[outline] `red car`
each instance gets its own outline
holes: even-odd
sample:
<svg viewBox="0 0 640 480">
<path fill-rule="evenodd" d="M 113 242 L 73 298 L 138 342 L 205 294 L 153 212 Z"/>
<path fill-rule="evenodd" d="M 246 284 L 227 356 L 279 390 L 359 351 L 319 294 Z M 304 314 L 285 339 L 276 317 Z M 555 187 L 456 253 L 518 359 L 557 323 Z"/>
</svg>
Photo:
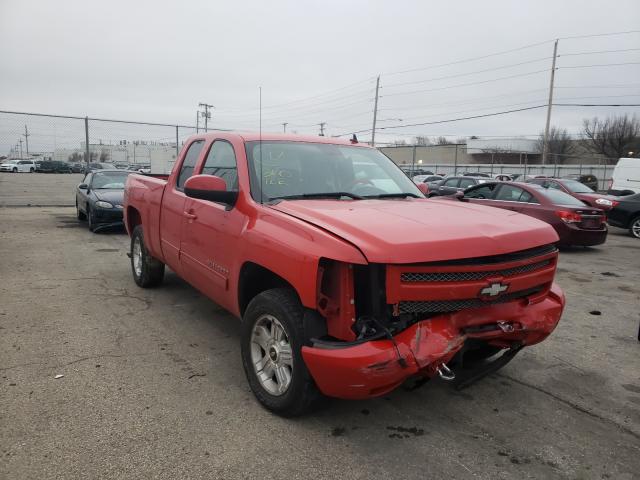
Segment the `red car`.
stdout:
<svg viewBox="0 0 640 480">
<path fill-rule="evenodd" d="M 580 200 L 564 192 L 551 188 L 546 188 L 530 183 L 526 184 L 513 182 L 495 182 L 476 186 L 470 188 L 456 198 L 474 203 L 496 207 L 521 213 L 537 218 L 551 225 L 556 231 L 560 239 L 559 245 L 564 246 L 574 245 L 583 246 L 592 246 L 604 243 L 608 232 L 605 213 L 601 210 L 588 207 Z"/>
<path fill-rule="evenodd" d="M 528 183 L 536 184 L 548 189 L 552 189 L 564 192 L 582 201 L 589 206 L 602 209 L 606 211 L 612 208 L 614 204 L 615 198 L 608 195 L 603 195 L 595 192 L 589 187 L 578 181 L 570 179 L 540 178 L 536 178 L 528 181 Z"/>
<path fill-rule="evenodd" d="M 501 367 L 522 348 L 542 341 L 557 327 L 566 299 L 554 281 L 557 262 L 557 233 L 548 225 L 535 219 L 469 203 L 428 201 L 417 187 L 392 161 L 375 148 L 330 137 L 214 132 L 188 138 L 169 177 L 133 174 L 128 177 L 124 202 L 125 225 L 131 237 L 131 265 L 134 282 L 145 289 L 161 284 L 166 266 L 230 313 L 242 320 L 240 347 L 243 366 L 252 392 L 265 407 L 284 416 L 299 415 L 311 408 L 322 395 L 359 400 L 386 394 L 411 377 L 454 379 L 464 385 Z M 495 360 L 476 363 L 476 374 L 465 378 L 454 364 L 473 365 L 476 360 L 491 357 Z"/>
</svg>

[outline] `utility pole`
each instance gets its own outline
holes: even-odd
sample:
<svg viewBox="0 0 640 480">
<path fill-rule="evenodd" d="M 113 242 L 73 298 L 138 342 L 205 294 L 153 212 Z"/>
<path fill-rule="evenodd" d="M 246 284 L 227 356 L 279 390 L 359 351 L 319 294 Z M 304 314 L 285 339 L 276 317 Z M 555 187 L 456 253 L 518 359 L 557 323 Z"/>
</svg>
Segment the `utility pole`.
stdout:
<svg viewBox="0 0 640 480">
<path fill-rule="evenodd" d="M 196 115 L 196 133 L 199 133 L 199 122 L 200 112 L 201 111 L 197 110 Z"/>
<path fill-rule="evenodd" d="M 284 122 L 282 123 L 283 127 L 283 133 L 286 133 L 286 126 L 289 124 L 286 122 Z"/>
<path fill-rule="evenodd" d="M 208 130 L 208 119 L 212 118 L 211 117 L 211 114 L 209 110 L 211 108 L 215 108 L 214 106 L 209 104 L 203 103 L 199 103 L 199 107 L 203 107 L 204 109 L 205 126 L 204 127 L 206 133 Z"/>
<path fill-rule="evenodd" d="M 547 113 L 545 130 L 544 133 L 543 144 L 542 165 L 546 164 L 548 154 L 549 146 L 548 138 L 553 98 L 554 79 L 555 77 L 556 63 L 558 40 L 556 40 L 554 44 L 550 83 L 548 106 Z"/>
<path fill-rule="evenodd" d="M 19 142 L 20 148 L 19 146 L 20 157 L 21 161 L 23 159 L 22 146 L 23 141 L 20 137 Z"/>
<path fill-rule="evenodd" d="M 320 130 L 320 136 L 324 136 L 324 130 L 326 123 L 327 122 L 321 122 L 320 124 L 319 122 Z"/>
<path fill-rule="evenodd" d="M 26 152 L 27 156 L 29 156 L 29 152 L 28 137 L 31 136 L 28 132 L 27 125 L 25 125 L 25 134 L 22 135 L 25 137 L 26 148 Z"/>
<path fill-rule="evenodd" d="M 375 147 L 375 136 L 376 128 L 377 114 L 378 106 L 379 90 L 380 76 L 378 75 L 376 82 L 376 88 L 374 108 L 373 117 L 372 135 L 371 142 L 371 146 Z"/>
</svg>

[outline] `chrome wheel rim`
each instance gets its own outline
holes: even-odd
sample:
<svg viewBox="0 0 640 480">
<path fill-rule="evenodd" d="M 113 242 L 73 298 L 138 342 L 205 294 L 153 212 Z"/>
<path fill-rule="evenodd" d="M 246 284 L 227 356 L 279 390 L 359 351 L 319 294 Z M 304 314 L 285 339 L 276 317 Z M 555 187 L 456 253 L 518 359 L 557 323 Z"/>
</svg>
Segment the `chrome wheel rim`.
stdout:
<svg viewBox="0 0 640 480">
<path fill-rule="evenodd" d="M 282 325 L 274 316 L 266 314 L 259 317 L 255 323 L 252 331 L 250 348 L 253 367 L 260 385 L 270 394 L 276 396 L 283 395 L 291 385 L 293 364 L 292 348 L 287 333 Z"/>
<path fill-rule="evenodd" d="M 638 219 L 632 224 L 631 229 L 632 233 L 636 238 L 640 238 L 640 219 Z"/>
<path fill-rule="evenodd" d="M 142 249 L 140 239 L 138 236 L 134 240 L 132 252 L 132 259 L 134 271 L 137 277 L 140 277 L 142 272 Z"/>
</svg>

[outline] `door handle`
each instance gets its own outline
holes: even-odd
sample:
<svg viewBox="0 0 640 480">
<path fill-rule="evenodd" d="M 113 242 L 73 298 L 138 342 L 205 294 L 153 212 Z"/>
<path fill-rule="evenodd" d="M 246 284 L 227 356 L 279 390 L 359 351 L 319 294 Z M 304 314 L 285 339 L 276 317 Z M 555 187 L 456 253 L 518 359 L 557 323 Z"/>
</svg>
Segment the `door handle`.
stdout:
<svg viewBox="0 0 640 480">
<path fill-rule="evenodd" d="M 185 217 L 191 220 L 193 220 L 197 218 L 197 215 L 189 212 L 188 211 L 184 211 L 183 214 Z"/>
</svg>

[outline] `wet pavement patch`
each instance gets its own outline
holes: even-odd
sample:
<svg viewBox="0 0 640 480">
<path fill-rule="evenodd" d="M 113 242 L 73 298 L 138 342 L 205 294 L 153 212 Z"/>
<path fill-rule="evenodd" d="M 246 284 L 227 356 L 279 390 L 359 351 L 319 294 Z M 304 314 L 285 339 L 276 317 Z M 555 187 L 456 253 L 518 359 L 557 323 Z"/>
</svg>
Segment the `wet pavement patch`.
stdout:
<svg viewBox="0 0 640 480">
<path fill-rule="evenodd" d="M 597 316 L 601 315 L 601 311 L 597 310 L 593 310 L 589 312 L 589 314 Z"/>
<path fill-rule="evenodd" d="M 338 436 L 342 436 L 345 434 L 346 430 L 344 427 L 334 427 L 331 432 L 331 436 L 338 437 Z"/>
<path fill-rule="evenodd" d="M 412 434 L 415 436 L 420 436 L 424 435 L 424 429 L 416 427 L 389 426 L 386 426 L 387 430 L 395 431 L 401 434 Z M 390 434 L 390 439 L 392 436 L 398 436 L 397 434 Z M 405 435 L 403 436 L 407 437 L 410 435 Z"/>
<path fill-rule="evenodd" d="M 102 249 L 97 249 L 94 251 L 99 252 L 116 252 L 120 251 L 118 249 L 106 248 L 100 248 Z"/>
<path fill-rule="evenodd" d="M 606 272 L 601 272 L 600 274 L 604 276 L 615 277 L 622 277 L 618 274 L 613 272 L 608 272 L 608 271 Z"/>
</svg>

